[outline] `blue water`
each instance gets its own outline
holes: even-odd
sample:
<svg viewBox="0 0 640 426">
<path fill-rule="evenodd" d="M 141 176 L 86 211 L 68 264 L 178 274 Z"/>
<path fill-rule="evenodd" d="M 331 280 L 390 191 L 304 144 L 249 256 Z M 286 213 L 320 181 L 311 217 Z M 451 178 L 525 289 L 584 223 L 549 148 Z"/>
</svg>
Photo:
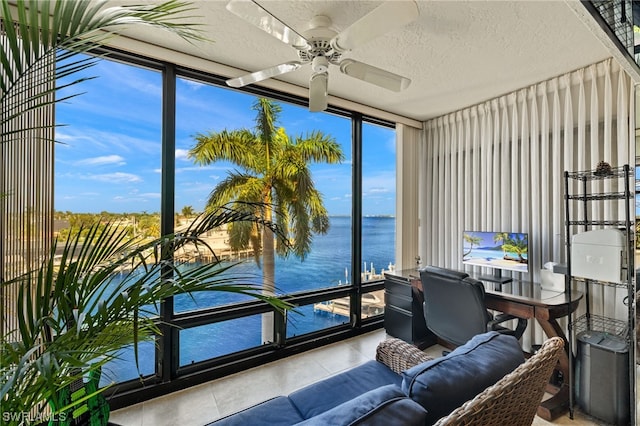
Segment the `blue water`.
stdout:
<svg viewBox="0 0 640 426">
<path fill-rule="evenodd" d="M 331 287 L 353 281 L 351 274 L 351 217 L 331 217 L 331 225 L 328 234 L 315 236 L 310 254 L 302 261 L 296 257 L 276 258 L 276 269 L 275 284 L 279 295 L 321 288 Z M 185 365 L 261 345 L 261 315 L 232 320 L 180 331 L 180 365 Z M 388 268 L 389 263 L 395 264 L 395 218 L 383 217 L 364 217 L 363 221 L 362 268 L 371 269 L 373 263 L 376 273 Z M 300 314 L 289 314 L 287 325 L 287 337 L 296 336 L 348 322 L 345 317 L 314 313 L 312 305 L 299 307 Z M 249 297 L 219 292 L 195 294 L 195 301 L 187 295 L 176 297 L 174 302 L 176 313 L 212 306 L 217 306 L 244 300 Z M 133 358 L 133 349 L 123 351 L 119 358 L 105 366 L 102 384 L 129 380 L 139 376 Z M 140 374 L 147 375 L 154 373 L 154 343 L 148 342 L 139 346 Z M 261 271 L 251 258 L 232 268 L 233 273 L 251 276 L 256 284 L 262 283 Z"/>
<path fill-rule="evenodd" d="M 466 260 L 476 259 L 493 260 L 502 260 L 504 257 L 506 255 L 516 259 L 518 258 L 518 254 L 513 252 L 504 252 L 501 250 L 489 250 L 474 248 L 470 254 L 465 257 Z M 526 259 L 528 254 L 524 253 L 522 256 Z M 464 249 L 467 250 L 467 248 Z"/>
</svg>

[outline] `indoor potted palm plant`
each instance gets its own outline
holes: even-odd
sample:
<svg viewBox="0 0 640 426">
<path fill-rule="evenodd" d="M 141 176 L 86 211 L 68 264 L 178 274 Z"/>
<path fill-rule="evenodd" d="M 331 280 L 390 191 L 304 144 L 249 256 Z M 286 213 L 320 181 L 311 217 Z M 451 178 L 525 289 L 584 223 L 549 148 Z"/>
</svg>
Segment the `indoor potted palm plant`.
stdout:
<svg viewBox="0 0 640 426">
<path fill-rule="evenodd" d="M 184 263 L 173 261 L 170 253 L 188 246 L 190 250 L 210 250 L 200 236 L 208 230 L 239 221 L 252 221 L 268 227 L 279 235 L 283 235 L 276 225 L 264 221 L 250 212 L 222 207 L 200 217 L 184 232 L 147 241 L 142 238 L 129 237 L 126 228 L 113 224 L 97 224 L 80 230 L 62 244 L 62 251 L 53 247 L 50 254 L 38 269 L 8 282 L 19 284 L 19 293 L 15 307 L 19 328 L 3 337 L 0 349 L 0 370 L 2 411 L 8 421 L 41 420 L 47 400 L 55 410 L 50 414 L 62 424 L 71 419 L 73 408 L 84 404 L 98 393 L 96 384 L 102 366 L 119 355 L 122 349 L 133 346 L 137 364 L 137 347 L 139 342 L 151 340 L 160 332 L 157 319 L 158 305 L 164 299 L 178 294 L 205 291 L 222 291 L 246 294 L 265 301 L 281 312 L 292 307 L 275 297 L 263 295 L 261 287 L 253 284 L 243 284 L 247 279 L 232 272 L 232 264 L 223 264 L 218 261 L 185 267 Z M 92 390 L 75 399 L 69 397 L 68 387 L 84 377 L 95 377 Z M 105 412 L 95 414 L 106 420 Z"/>
</svg>

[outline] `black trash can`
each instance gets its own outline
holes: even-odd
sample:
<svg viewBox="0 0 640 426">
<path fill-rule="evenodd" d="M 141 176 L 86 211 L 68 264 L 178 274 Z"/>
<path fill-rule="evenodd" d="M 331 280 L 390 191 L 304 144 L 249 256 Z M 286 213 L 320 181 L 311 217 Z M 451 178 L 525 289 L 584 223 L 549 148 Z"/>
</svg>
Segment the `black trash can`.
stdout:
<svg viewBox="0 0 640 426">
<path fill-rule="evenodd" d="M 607 423 L 617 425 L 627 425 L 630 421 L 629 393 L 630 389 L 629 364 L 629 350 L 626 339 L 601 331 L 586 330 L 577 335 L 576 383 L 576 397 L 578 405 L 585 413 L 602 420 Z"/>
</svg>

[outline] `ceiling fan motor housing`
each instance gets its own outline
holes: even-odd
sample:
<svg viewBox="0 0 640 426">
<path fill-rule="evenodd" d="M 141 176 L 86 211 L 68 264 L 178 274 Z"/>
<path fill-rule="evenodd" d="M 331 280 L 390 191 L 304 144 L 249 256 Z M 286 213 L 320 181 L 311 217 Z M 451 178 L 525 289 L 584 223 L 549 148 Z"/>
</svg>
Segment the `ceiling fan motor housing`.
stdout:
<svg viewBox="0 0 640 426">
<path fill-rule="evenodd" d="M 331 40 L 338 34 L 335 30 L 331 28 L 332 21 L 326 16 L 318 15 L 313 17 L 309 25 L 309 29 L 303 34 L 308 42 L 308 46 L 298 50 L 298 55 L 302 62 L 311 62 L 315 64 L 314 59 L 318 57 L 326 57 L 329 63 L 337 65 L 341 57 L 341 53 L 334 50 L 331 44 Z"/>
</svg>

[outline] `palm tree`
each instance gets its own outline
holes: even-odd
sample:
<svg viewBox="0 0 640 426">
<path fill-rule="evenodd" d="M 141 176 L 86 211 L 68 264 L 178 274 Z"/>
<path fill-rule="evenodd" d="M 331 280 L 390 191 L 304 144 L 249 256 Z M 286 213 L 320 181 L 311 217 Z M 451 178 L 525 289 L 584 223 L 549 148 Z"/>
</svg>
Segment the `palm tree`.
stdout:
<svg viewBox="0 0 640 426">
<path fill-rule="evenodd" d="M 518 255 L 518 262 L 523 263 L 528 263 L 528 259 L 523 256 L 528 253 L 528 240 L 527 236 L 515 234 L 513 238 L 509 238 L 509 241 L 503 245 L 503 250 L 506 252 L 514 253 Z"/>
<path fill-rule="evenodd" d="M 193 217 L 192 216 L 196 213 L 191 205 L 186 205 L 182 208 L 181 213 L 185 218 Z"/>
<path fill-rule="evenodd" d="M 320 193 L 315 187 L 309 165 L 321 162 L 332 164 L 341 162 L 344 158 L 340 145 L 331 137 L 318 131 L 294 138 L 286 134 L 285 129 L 276 125 L 281 108 L 279 104 L 264 98 L 258 98 L 251 107 L 257 114 L 255 120 L 256 125 L 254 131 L 246 129 L 226 130 L 195 135 L 196 144 L 188 154 L 197 164 L 207 165 L 217 161 L 230 161 L 239 167 L 239 171 L 233 171 L 213 189 L 208 199 L 207 208 L 212 209 L 229 202 L 261 203 L 256 214 L 267 221 L 275 220 L 291 243 L 292 252 L 302 259 L 310 252 L 313 233 L 327 233 L 329 226 L 329 218 Z M 229 228 L 230 242 L 233 249 L 253 248 L 257 263 L 262 255 L 263 287 L 265 294 L 275 294 L 275 253 L 284 256 L 288 254 L 288 247 L 283 240 L 277 243 L 272 232 L 252 224 L 234 224 Z M 273 328 L 268 319 L 263 324 L 263 341 L 272 341 Z"/>
<path fill-rule="evenodd" d="M 507 251 L 505 248 L 506 245 L 510 243 L 510 238 L 509 233 L 496 233 L 494 236 L 494 242 L 497 243 L 503 242 L 501 247 L 503 251 L 503 256 L 506 257 L 507 255 Z"/>
<path fill-rule="evenodd" d="M 472 252 L 474 244 L 475 245 L 479 245 L 481 241 L 481 237 L 475 237 L 471 234 L 465 233 L 463 233 L 463 238 L 465 242 L 469 243 L 469 247 L 468 251 L 463 253 L 463 260 Z"/>
</svg>

